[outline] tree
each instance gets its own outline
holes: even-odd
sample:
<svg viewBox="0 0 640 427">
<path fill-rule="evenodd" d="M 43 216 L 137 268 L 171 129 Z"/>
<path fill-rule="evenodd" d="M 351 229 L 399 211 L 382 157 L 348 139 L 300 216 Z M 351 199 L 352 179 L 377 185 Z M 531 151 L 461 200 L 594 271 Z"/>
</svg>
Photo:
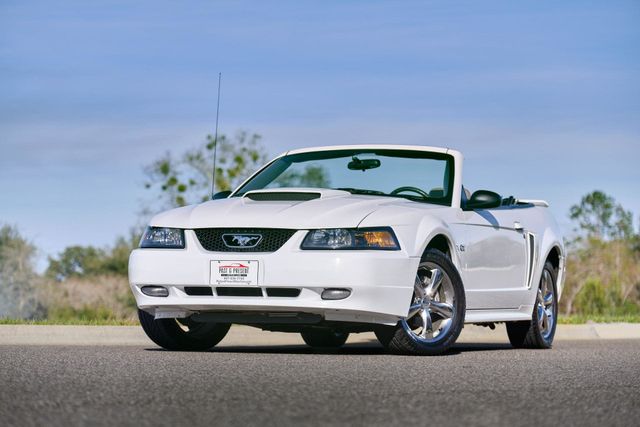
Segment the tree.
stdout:
<svg viewBox="0 0 640 427">
<path fill-rule="evenodd" d="M 127 237 L 121 236 L 117 238 L 114 246 L 109 249 L 108 254 L 102 265 L 101 273 L 122 276 L 127 276 L 128 272 L 128 261 L 132 250 L 138 247 L 142 232 L 137 229 L 132 229 Z"/>
<path fill-rule="evenodd" d="M 580 244 L 575 246 L 568 256 L 565 288 L 561 302 L 567 315 L 575 313 L 586 315 L 600 314 L 619 315 L 640 313 L 640 251 L 638 251 L 640 237 L 635 233 L 632 213 L 626 210 L 610 196 L 601 191 L 595 191 L 582 197 L 581 202 L 571 207 L 570 218 L 576 222 L 580 237 Z"/>
<path fill-rule="evenodd" d="M 615 209 L 615 221 L 613 224 L 613 230 L 611 234 L 612 238 L 619 240 L 630 240 L 634 237 L 633 214 L 632 212 L 624 209 L 621 205 L 617 205 Z"/>
<path fill-rule="evenodd" d="M 581 234 L 585 234 L 589 238 L 595 238 L 600 240 L 617 239 L 627 240 L 632 238 L 634 234 L 633 223 L 633 216 L 631 212 L 624 209 L 620 204 L 616 204 L 615 199 L 601 191 L 595 191 L 583 196 L 580 203 L 572 206 L 569 215 L 571 219 L 577 222 L 578 226 L 578 230 Z"/>
<path fill-rule="evenodd" d="M 89 246 L 69 246 L 55 258 L 49 258 L 49 265 L 46 271 L 46 276 L 61 282 L 73 277 L 88 277 L 102 275 L 126 276 L 128 271 L 128 261 L 129 255 L 138 245 L 141 233 L 137 229 L 132 229 L 127 237 L 117 237 L 114 247 L 100 248 Z"/>
<path fill-rule="evenodd" d="M 580 204 L 574 205 L 570 208 L 570 218 L 578 222 L 579 230 L 586 232 L 589 237 L 596 237 L 603 240 L 611 227 L 610 221 L 613 214 L 614 204 L 613 198 L 600 191 L 595 191 L 582 197 Z"/>
<path fill-rule="evenodd" d="M 94 275 L 101 271 L 103 262 L 106 257 L 105 251 L 91 246 L 71 246 L 64 249 L 57 259 L 53 258 L 49 258 L 49 265 L 46 272 L 47 276 L 55 279 L 61 281 L 70 277 Z"/>
<path fill-rule="evenodd" d="M 205 201 L 210 199 L 213 155 L 216 143 L 212 135 L 207 135 L 205 143 L 197 148 L 187 151 L 178 158 L 169 152 L 146 166 L 144 170 L 147 177 L 146 188 L 152 190 L 157 194 L 156 199 L 163 207 L 176 207 Z M 241 131 L 231 140 L 224 135 L 219 136 L 217 144 L 218 146 L 216 172 L 216 191 L 231 190 L 237 186 L 267 160 L 266 152 L 260 141 L 261 136 Z"/>
<path fill-rule="evenodd" d="M 38 302 L 37 293 L 38 277 L 34 268 L 36 252 L 35 246 L 22 237 L 15 227 L 5 225 L 0 228 L 0 317 L 19 318 L 31 318 L 38 317 L 43 310 Z"/>
</svg>

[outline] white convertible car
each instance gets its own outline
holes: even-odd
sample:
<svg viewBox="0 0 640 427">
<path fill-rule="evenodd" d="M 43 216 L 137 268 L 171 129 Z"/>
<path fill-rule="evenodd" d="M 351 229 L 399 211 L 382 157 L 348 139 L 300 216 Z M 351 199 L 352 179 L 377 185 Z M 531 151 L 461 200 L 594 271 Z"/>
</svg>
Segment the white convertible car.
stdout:
<svg viewBox="0 0 640 427">
<path fill-rule="evenodd" d="M 505 322 L 510 342 L 516 347 L 549 348 L 553 340 L 564 273 L 564 248 L 561 233 L 545 201 L 506 198 L 487 190 L 470 191 L 462 185 L 463 158 L 460 152 L 435 146 L 359 145 L 299 149 L 284 153 L 259 170 L 234 191 L 219 193 L 209 202 L 166 211 L 154 217 L 129 261 L 129 280 L 138 305 L 141 326 L 157 345 L 172 350 L 202 350 L 211 348 L 223 339 L 232 324 L 244 324 L 272 331 L 298 332 L 311 347 L 340 347 L 351 333 L 374 331 L 382 345 L 396 353 L 437 355 L 452 347 L 465 323 L 493 326 L 497 322 Z"/>
</svg>

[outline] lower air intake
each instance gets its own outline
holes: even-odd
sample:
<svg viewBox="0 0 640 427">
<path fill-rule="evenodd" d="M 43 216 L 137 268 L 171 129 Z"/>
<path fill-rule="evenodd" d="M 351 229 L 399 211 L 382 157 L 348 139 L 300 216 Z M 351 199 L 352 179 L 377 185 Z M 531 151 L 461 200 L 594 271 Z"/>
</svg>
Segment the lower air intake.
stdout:
<svg viewBox="0 0 640 427">
<path fill-rule="evenodd" d="M 213 295 L 212 288 L 207 286 L 208 287 L 200 286 L 185 286 L 184 291 L 187 295 L 192 296 L 211 296 Z"/>
<path fill-rule="evenodd" d="M 246 287 L 216 287 L 216 292 L 218 296 L 224 296 L 247 297 L 263 297 L 262 288 Z"/>
<path fill-rule="evenodd" d="M 266 293 L 268 297 L 298 297 L 302 290 L 295 288 L 266 288 Z"/>
</svg>

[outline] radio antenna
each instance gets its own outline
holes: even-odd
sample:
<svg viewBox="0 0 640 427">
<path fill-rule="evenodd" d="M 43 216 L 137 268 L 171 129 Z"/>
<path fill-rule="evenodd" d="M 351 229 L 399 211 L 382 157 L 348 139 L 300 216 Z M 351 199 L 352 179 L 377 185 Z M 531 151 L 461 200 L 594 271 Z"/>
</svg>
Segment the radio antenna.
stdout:
<svg viewBox="0 0 640 427">
<path fill-rule="evenodd" d="M 216 118 L 215 125 L 214 142 L 213 165 L 212 185 L 211 190 L 211 198 L 213 199 L 215 193 L 216 169 L 217 153 L 218 145 L 217 141 L 218 137 L 218 130 L 219 112 L 220 102 L 221 80 L 221 72 L 219 72 L 218 85 L 217 99 Z"/>
</svg>

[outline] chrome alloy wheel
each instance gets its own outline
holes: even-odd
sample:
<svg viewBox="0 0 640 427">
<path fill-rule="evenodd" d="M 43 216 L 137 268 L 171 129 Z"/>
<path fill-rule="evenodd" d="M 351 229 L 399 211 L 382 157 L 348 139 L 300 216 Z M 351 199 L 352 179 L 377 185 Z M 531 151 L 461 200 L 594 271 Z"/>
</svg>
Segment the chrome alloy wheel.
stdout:
<svg viewBox="0 0 640 427">
<path fill-rule="evenodd" d="M 454 303 L 454 290 L 451 280 L 445 272 L 434 263 L 422 263 L 419 268 L 415 278 L 413 299 L 407 317 L 401 321 L 403 327 L 410 337 L 417 341 L 425 343 L 433 343 L 445 337 L 452 325 L 456 314 Z"/>
<path fill-rule="evenodd" d="M 537 316 L 540 333 L 545 340 L 548 340 L 552 332 L 555 321 L 555 306 L 556 304 L 553 283 L 553 279 L 550 272 L 546 269 L 544 269 L 537 295 Z"/>
</svg>

